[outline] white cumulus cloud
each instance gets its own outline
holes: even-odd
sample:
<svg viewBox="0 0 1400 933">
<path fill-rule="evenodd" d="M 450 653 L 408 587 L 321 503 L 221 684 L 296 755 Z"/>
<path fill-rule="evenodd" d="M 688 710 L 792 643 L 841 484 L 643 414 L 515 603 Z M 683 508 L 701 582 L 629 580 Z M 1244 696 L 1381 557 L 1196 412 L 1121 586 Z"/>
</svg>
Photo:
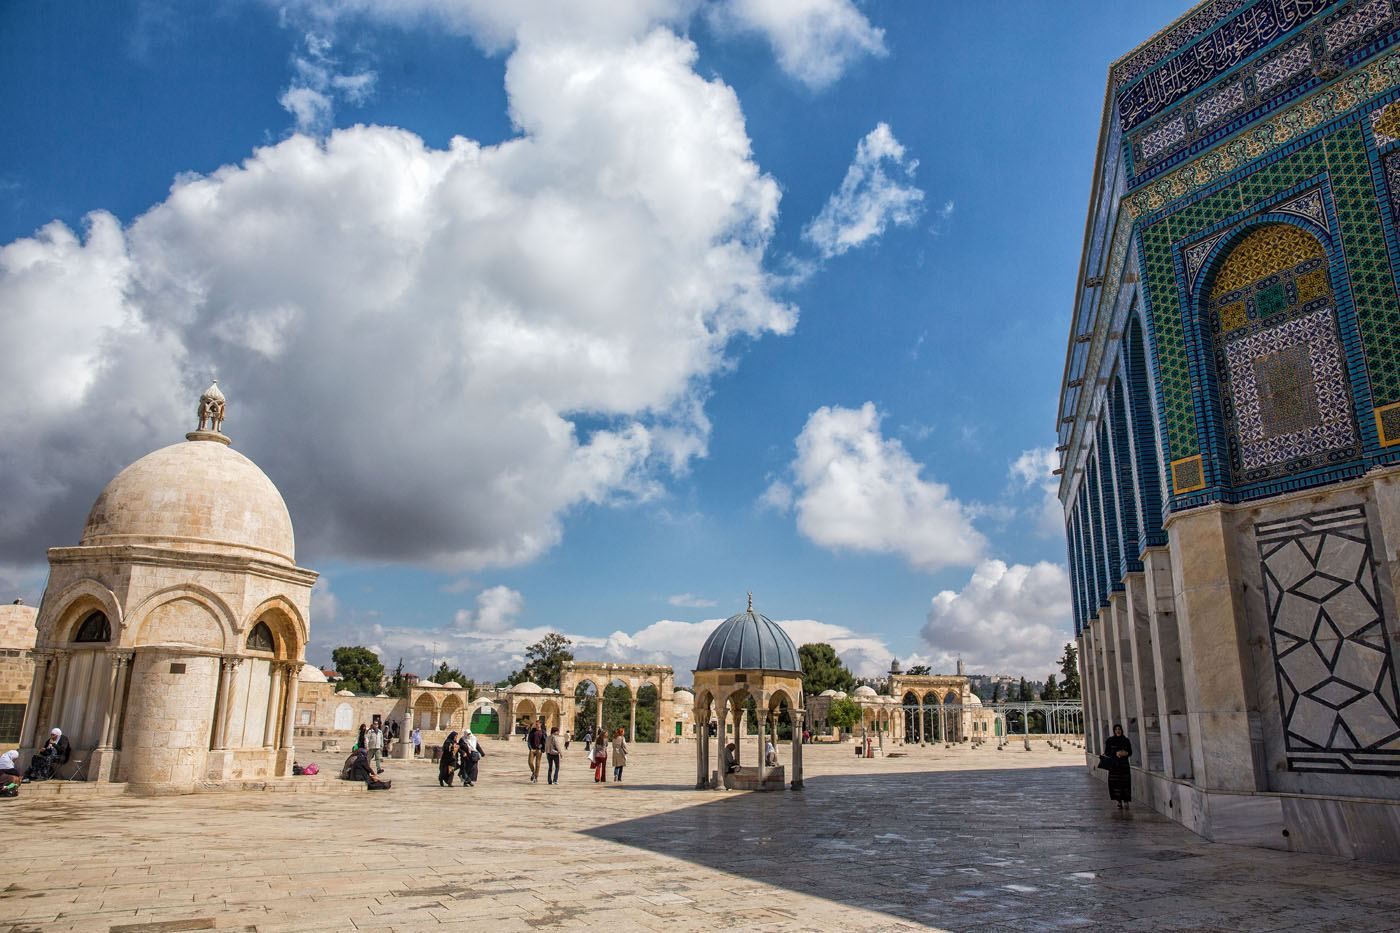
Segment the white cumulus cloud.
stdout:
<svg viewBox="0 0 1400 933">
<path fill-rule="evenodd" d="M 924 192 L 912 183 L 918 161 L 909 157 L 888 126 L 882 122 L 858 143 L 855 157 L 837 191 L 832 194 L 821 211 L 804 230 L 803 235 L 826 259 L 842 254 L 883 234 L 889 225 L 903 226 L 912 225 L 923 210 Z M 945 221 L 952 215 L 952 202 L 947 202 L 939 217 Z"/>
<path fill-rule="evenodd" d="M 1019 485 L 1021 491 L 1032 491 L 1037 494 L 1034 504 L 1027 510 L 1029 522 L 1039 535 L 1052 538 L 1064 535 L 1064 512 L 1058 497 L 1058 485 L 1052 471 L 1059 467 L 1059 455 L 1051 445 L 1024 450 L 1011 465 L 1010 472 L 1013 481 Z"/>
<path fill-rule="evenodd" d="M 521 593 L 503 585 L 499 585 L 484 590 L 476 596 L 476 610 L 459 610 L 454 617 L 454 622 L 458 629 L 494 634 L 507 631 L 515 626 L 524 608 L 524 599 Z"/>
<path fill-rule="evenodd" d="M 1058 660 L 1065 644 L 1073 640 L 1069 578 L 1063 566 L 1047 562 L 1008 565 L 1000 560 L 985 560 L 976 567 L 968 583 L 959 591 L 945 590 L 934 596 L 921 635 L 931 650 L 935 669 L 946 668 L 961 656 L 970 670 L 1019 674 L 1040 677 L 1058 669 Z"/>
<path fill-rule="evenodd" d="M 571 507 L 645 499 L 707 449 L 709 426 L 701 404 L 709 379 L 725 367 L 732 339 L 790 332 L 797 312 L 777 298 L 763 259 L 777 216 L 780 189 L 754 162 L 739 101 L 730 86 L 695 73 L 696 46 L 638 13 L 648 32 L 610 26 L 608 16 L 570 36 L 548 26 L 545 6 L 578 21 L 577 4 L 519 4 L 532 18 L 507 15 L 505 5 L 464 4 L 514 34 L 504 80 L 518 136 L 493 146 L 458 137 L 439 150 L 405 129 L 360 125 L 317 139 L 298 134 L 205 176 L 180 176 L 168 196 L 126 227 L 102 211 L 89 216 L 83 238 L 58 223 L 0 248 L 0 338 L 15 351 L 0 372 L 0 498 L 9 509 L 0 525 L 0 558 L 40 561 L 45 546 L 75 542 L 88 506 L 117 468 L 189 430 L 194 399 L 214 372 L 229 398 L 227 432 L 277 483 L 290 504 L 302 556 L 387 559 L 469 570 L 528 561 L 557 543 Z M 384 6 L 407 17 L 428 3 Z M 618 22 L 638 19 L 619 5 Z"/>
<path fill-rule="evenodd" d="M 293 75 L 291 82 L 279 99 L 279 103 L 294 116 L 296 131 L 318 135 L 329 129 L 337 100 L 358 104 L 364 103 L 372 95 L 377 79 L 377 72 L 365 67 L 351 72 L 340 71 L 340 62 L 332 56 L 333 41 L 329 36 L 309 31 L 304 35 L 300 51 L 292 57 Z"/>
<path fill-rule="evenodd" d="M 717 604 L 715 600 L 701 597 L 689 592 L 670 596 L 667 601 L 671 606 L 689 608 L 708 608 L 713 607 Z"/>
<path fill-rule="evenodd" d="M 760 35 L 771 45 L 781 69 L 810 88 L 819 90 L 834 83 L 853 62 L 866 56 L 882 57 L 887 54 L 883 30 L 873 26 L 852 0 L 721 0 L 709 8 L 711 22 L 721 31 L 747 32 Z"/>
<path fill-rule="evenodd" d="M 977 561 L 987 547 L 983 535 L 974 528 L 967 507 L 951 495 L 947 485 L 924 478 L 922 466 L 912 459 L 900 441 L 882 436 L 879 413 L 869 401 L 860 408 L 823 407 L 812 413 L 796 442 L 797 454 L 791 464 L 792 484 L 779 481 L 762 496 L 762 503 L 778 507 L 789 500 L 796 512 L 798 530 L 811 541 L 828 548 L 896 554 L 917 569 L 931 571 L 950 566 L 968 566 Z"/>
</svg>

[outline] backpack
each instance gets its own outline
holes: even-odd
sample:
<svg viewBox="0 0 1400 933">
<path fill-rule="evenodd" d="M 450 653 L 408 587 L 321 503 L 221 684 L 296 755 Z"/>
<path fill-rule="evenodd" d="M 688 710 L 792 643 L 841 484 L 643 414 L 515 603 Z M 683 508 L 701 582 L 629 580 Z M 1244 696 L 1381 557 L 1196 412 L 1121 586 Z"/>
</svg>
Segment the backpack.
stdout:
<svg viewBox="0 0 1400 933">
<path fill-rule="evenodd" d="M 302 773 L 309 776 L 319 774 L 319 767 L 313 762 L 308 764 L 302 769 Z"/>
</svg>

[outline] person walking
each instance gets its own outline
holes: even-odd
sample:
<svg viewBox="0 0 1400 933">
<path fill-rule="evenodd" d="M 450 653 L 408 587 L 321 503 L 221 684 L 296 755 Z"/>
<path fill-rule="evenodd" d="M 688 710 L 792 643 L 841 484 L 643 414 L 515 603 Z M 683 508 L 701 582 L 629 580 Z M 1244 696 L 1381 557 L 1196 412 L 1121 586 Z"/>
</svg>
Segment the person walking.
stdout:
<svg viewBox="0 0 1400 933">
<path fill-rule="evenodd" d="M 440 786 L 448 787 L 452 786 L 453 771 L 457 764 L 459 759 L 457 748 L 457 742 L 458 734 L 453 731 L 448 734 L 442 746 L 439 762 L 439 782 Z"/>
<path fill-rule="evenodd" d="M 614 782 L 621 782 L 624 768 L 627 762 L 628 746 L 623 728 L 618 728 L 612 741 L 612 751 Z"/>
<path fill-rule="evenodd" d="M 413 748 L 414 758 L 421 757 L 422 749 L 422 741 L 421 730 L 416 726 L 411 733 L 411 740 Z"/>
<path fill-rule="evenodd" d="M 1108 786 L 1110 799 L 1117 802 L 1118 810 L 1125 809 L 1130 803 L 1132 798 L 1130 757 L 1132 753 L 1131 741 L 1125 736 L 1121 725 L 1115 725 L 1111 736 L 1106 740 L 1101 765 L 1106 761 Z"/>
<path fill-rule="evenodd" d="M 541 760 L 544 751 L 546 735 L 544 729 L 544 719 L 539 719 L 532 726 L 527 735 L 528 765 L 531 774 L 530 783 L 537 783 Z"/>
<path fill-rule="evenodd" d="M 368 731 L 366 748 L 371 762 L 378 775 L 383 773 L 382 763 L 383 735 L 379 723 L 375 722 Z"/>
<path fill-rule="evenodd" d="M 478 782 L 479 776 L 478 766 L 480 761 L 486 754 L 477 737 L 468 729 L 464 736 L 465 750 L 463 756 L 464 779 L 467 786 L 473 786 Z"/>
<path fill-rule="evenodd" d="M 594 766 L 594 777 L 595 783 L 606 783 L 606 767 L 608 752 L 608 747 L 605 736 L 604 731 L 600 730 L 594 741 L 592 758 Z"/>
<path fill-rule="evenodd" d="M 567 741 L 559 734 L 559 730 L 556 725 L 551 730 L 546 742 L 545 751 L 547 762 L 547 784 L 558 784 L 563 751 L 567 748 Z"/>
</svg>

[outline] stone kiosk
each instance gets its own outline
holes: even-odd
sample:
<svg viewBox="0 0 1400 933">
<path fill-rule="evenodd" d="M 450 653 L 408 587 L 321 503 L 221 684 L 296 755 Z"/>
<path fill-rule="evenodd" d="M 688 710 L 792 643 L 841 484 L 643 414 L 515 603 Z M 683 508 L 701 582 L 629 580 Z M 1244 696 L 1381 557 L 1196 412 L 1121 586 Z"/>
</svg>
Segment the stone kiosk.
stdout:
<svg viewBox="0 0 1400 933">
<path fill-rule="evenodd" d="M 731 617 L 715 629 L 703 644 L 694 674 L 694 723 L 701 724 L 717 721 L 716 756 L 711 760 L 708 730 L 702 726 L 697 735 L 697 789 L 783 790 L 786 776 L 784 766 L 768 767 L 763 759 L 763 736 L 769 736 L 778 745 L 776 733 L 780 713 L 786 708 L 791 728 L 791 786 L 795 791 L 803 787 L 801 730 L 804 717 L 801 667 L 796 646 L 780 627 L 753 609 L 751 594 L 747 610 Z M 755 764 L 745 768 L 739 758 L 743 724 L 749 698 L 755 701 L 758 724 L 759 750 Z M 734 723 L 737 773 L 725 774 L 723 753 L 730 723 Z"/>
<path fill-rule="evenodd" d="M 34 674 L 20 744 L 25 762 L 53 726 L 62 727 L 74 750 L 64 775 L 127 784 L 130 791 L 152 793 L 186 793 L 202 783 L 285 776 L 291 772 L 298 685 L 307 640 L 310 593 L 318 574 L 295 565 L 292 522 L 279 490 L 255 464 L 232 449 L 221 429 L 226 402 L 216 383 L 200 397 L 198 426 L 183 442 L 152 452 L 120 472 L 97 497 L 77 546 L 49 549 L 50 576 L 37 619 Z"/>
</svg>

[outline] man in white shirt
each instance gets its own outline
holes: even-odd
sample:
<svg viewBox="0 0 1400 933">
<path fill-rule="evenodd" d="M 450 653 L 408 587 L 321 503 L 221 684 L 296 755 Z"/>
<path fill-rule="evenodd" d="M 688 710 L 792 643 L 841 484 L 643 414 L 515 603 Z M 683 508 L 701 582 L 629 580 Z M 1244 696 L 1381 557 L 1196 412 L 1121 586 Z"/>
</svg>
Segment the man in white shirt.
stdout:
<svg viewBox="0 0 1400 933">
<path fill-rule="evenodd" d="M 369 757 L 379 775 L 383 773 L 382 762 L 383 735 L 378 724 L 374 722 L 367 735 L 366 745 Z"/>
</svg>

